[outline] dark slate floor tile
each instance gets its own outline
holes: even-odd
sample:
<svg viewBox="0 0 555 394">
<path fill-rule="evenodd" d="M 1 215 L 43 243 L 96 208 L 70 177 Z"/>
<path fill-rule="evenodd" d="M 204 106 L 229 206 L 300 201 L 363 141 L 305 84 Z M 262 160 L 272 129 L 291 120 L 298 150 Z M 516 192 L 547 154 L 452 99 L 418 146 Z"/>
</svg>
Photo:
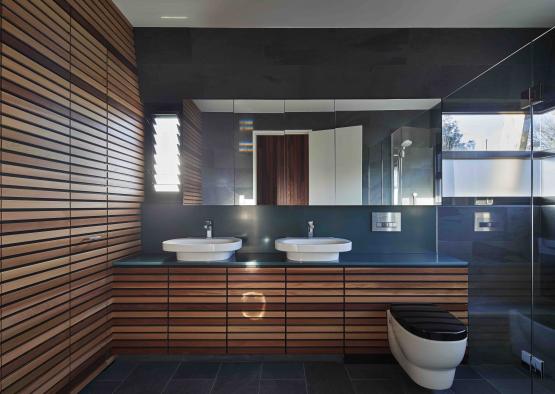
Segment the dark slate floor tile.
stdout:
<svg viewBox="0 0 555 394">
<path fill-rule="evenodd" d="M 222 363 L 221 368 L 218 374 L 218 380 L 223 379 L 237 379 L 252 380 L 259 379 L 262 365 L 261 363 L 240 362 L 238 363 Z"/>
<path fill-rule="evenodd" d="M 306 383 L 304 379 L 290 379 L 286 380 L 261 380 L 259 394 L 307 394 Z"/>
<path fill-rule="evenodd" d="M 304 381 L 305 376 L 304 371 L 304 367 L 303 363 L 299 362 L 272 362 L 270 363 L 264 363 L 262 366 L 262 379 L 303 379 Z"/>
<path fill-rule="evenodd" d="M 483 378 L 488 379 L 516 379 L 518 378 L 529 379 L 528 373 L 525 369 L 517 367 L 513 365 L 481 365 L 479 366 L 475 366 L 474 370 L 478 372 Z"/>
<path fill-rule="evenodd" d="M 462 365 L 458 367 L 457 366 L 455 377 L 455 379 L 482 379 L 482 377 L 471 367 L 467 365 Z"/>
<path fill-rule="evenodd" d="M 209 394 L 212 388 L 214 383 L 214 379 L 171 379 L 168 383 L 163 393 L 166 394 Z"/>
<path fill-rule="evenodd" d="M 398 381 L 399 381 L 403 388 L 403 392 L 406 394 L 431 394 L 429 393 L 438 394 L 452 394 L 455 392 L 452 388 L 444 390 L 433 390 L 425 388 L 419 385 L 415 382 L 401 369 L 397 376 Z"/>
<path fill-rule="evenodd" d="M 552 394 L 552 392 L 546 388 L 540 385 L 534 384 L 532 392 L 532 384 L 531 379 L 489 379 L 488 382 L 494 387 L 502 394 L 530 394 L 533 392 L 535 394 Z"/>
<path fill-rule="evenodd" d="M 164 388 L 169 380 L 175 372 L 179 364 L 178 362 L 170 361 L 164 362 L 140 362 L 137 366 L 116 391 L 118 393 L 124 393 L 137 394 L 135 393 L 147 394 L 154 393 L 159 394 Z"/>
<path fill-rule="evenodd" d="M 538 386 L 552 394 L 555 394 L 555 381 L 552 377 L 548 376 L 547 376 L 543 379 L 535 378 L 533 382 L 533 386 L 535 390 L 537 386 Z"/>
<path fill-rule="evenodd" d="M 219 373 L 218 373 L 212 394 L 254 394 L 258 393 L 261 369 L 261 363 L 245 363 L 222 363 Z"/>
<path fill-rule="evenodd" d="M 308 388 L 308 392 L 312 394 L 318 393 L 319 394 L 344 394 L 342 393 L 349 394 L 355 393 L 351 382 L 343 365 L 339 363 L 305 363 L 305 371 Z"/>
<path fill-rule="evenodd" d="M 138 364 L 138 362 L 129 360 L 121 359 L 118 358 L 99 375 L 95 380 L 102 381 L 122 381 L 126 379 L 135 368 Z"/>
<path fill-rule="evenodd" d="M 211 394 L 257 394 L 259 389 L 259 385 L 260 381 L 258 379 L 254 380 L 232 379 L 223 380 L 217 379 Z"/>
<path fill-rule="evenodd" d="M 392 379 L 396 376 L 397 370 L 399 372 L 400 366 L 393 364 L 349 364 L 345 366 L 351 379 Z"/>
<path fill-rule="evenodd" d="M 452 389 L 456 394 L 500 394 L 491 384 L 484 380 L 455 380 L 453 384 Z"/>
<path fill-rule="evenodd" d="M 397 381 L 392 379 L 374 379 L 372 380 L 357 380 L 353 381 L 354 391 L 355 389 L 356 394 L 404 394 L 403 388 L 401 384 Z"/>
<path fill-rule="evenodd" d="M 211 379 L 215 378 L 217 374 L 220 367 L 220 363 L 214 362 L 182 362 L 173 377 L 173 379 Z"/>
<path fill-rule="evenodd" d="M 83 394 L 109 394 L 114 392 L 121 382 L 117 381 L 99 381 L 95 379 L 84 388 L 80 393 Z"/>
</svg>

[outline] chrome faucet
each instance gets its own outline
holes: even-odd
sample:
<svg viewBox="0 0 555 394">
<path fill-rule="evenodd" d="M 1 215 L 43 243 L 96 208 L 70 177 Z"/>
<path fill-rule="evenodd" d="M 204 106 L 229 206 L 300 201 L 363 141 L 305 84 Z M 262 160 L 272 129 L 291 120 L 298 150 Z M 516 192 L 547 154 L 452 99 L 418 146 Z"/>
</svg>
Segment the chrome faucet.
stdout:
<svg viewBox="0 0 555 394">
<path fill-rule="evenodd" d="M 206 231 L 206 238 L 212 238 L 212 235 L 213 223 L 211 219 L 206 219 L 208 220 L 205 220 L 204 228 Z"/>
<path fill-rule="evenodd" d="M 314 221 L 310 220 L 312 221 L 308 221 L 308 238 L 312 238 L 314 235 Z"/>
</svg>

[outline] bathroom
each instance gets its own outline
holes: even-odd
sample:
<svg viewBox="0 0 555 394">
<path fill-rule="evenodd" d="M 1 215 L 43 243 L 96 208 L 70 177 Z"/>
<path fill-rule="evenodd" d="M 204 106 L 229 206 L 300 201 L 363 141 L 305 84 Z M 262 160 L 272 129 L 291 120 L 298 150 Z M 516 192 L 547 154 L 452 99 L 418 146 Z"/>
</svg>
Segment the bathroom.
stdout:
<svg viewBox="0 0 555 394">
<path fill-rule="evenodd" d="M 0 289 L 0 392 L 5 393 L 311 393 L 555 393 L 555 94 L 555 15 L 550 1 L 506 2 L 502 14 L 497 0 L 458 4 L 456 14 L 428 1 L 418 8 L 404 0 L 383 4 L 372 0 L 339 6 L 330 2 L 187 2 L 128 0 L 3 0 L 1 24 Z"/>
</svg>

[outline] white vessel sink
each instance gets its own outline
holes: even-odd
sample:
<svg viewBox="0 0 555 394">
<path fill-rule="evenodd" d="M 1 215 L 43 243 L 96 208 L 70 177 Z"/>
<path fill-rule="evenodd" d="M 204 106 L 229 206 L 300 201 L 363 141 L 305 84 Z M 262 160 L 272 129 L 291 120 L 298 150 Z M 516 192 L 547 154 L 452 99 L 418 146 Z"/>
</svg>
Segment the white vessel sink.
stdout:
<svg viewBox="0 0 555 394">
<path fill-rule="evenodd" d="M 236 250 L 240 249 L 242 245 L 242 240 L 234 237 L 216 237 L 212 238 L 187 238 L 175 239 L 163 241 L 163 250 L 167 252 L 176 252 L 178 261 L 221 261 L 226 260 L 233 256 Z"/>
<path fill-rule="evenodd" d="M 322 237 L 314 237 L 312 238 L 283 238 L 275 240 L 275 248 L 280 251 L 286 252 L 288 260 L 299 261 L 338 261 L 340 252 L 346 252 L 352 250 L 352 242 L 346 239 Z"/>
</svg>

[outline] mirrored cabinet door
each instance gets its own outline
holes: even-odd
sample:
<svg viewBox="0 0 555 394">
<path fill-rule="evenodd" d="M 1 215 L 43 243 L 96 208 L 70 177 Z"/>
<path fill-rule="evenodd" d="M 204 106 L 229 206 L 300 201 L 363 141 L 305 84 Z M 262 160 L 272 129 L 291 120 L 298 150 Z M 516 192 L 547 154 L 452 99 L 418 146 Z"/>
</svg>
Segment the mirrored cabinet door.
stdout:
<svg viewBox="0 0 555 394">
<path fill-rule="evenodd" d="M 433 110 L 439 100 L 422 99 L 404 100 L 285 100 L 243 99 L 239 100 L 185 99 L 183 103 L 181 139 L 181 164 L 183 203 L 189 205 L 428 205 L 437 203 L 440 178 L 436 165 L 441 148 L 436 142 L 441 140 L 441 110 Z"/>
</svg>

